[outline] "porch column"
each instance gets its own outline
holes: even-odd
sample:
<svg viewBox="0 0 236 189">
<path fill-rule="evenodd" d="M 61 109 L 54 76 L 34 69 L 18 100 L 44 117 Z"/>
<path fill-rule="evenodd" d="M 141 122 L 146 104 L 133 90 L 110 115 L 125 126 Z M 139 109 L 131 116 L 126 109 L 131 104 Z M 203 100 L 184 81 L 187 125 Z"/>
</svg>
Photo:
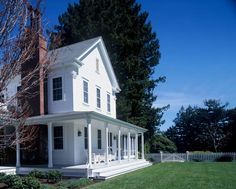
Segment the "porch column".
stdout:
<svg viewBox="0 0 236 189">
<path fill-rule="evenodd" d="M 135 136 L 135 159 L 138 160 L 138 133 L 136 133 Z"/>
<path fill-rule="evenodd" d="M 145 134 L 141 133 L 141 137 L 142 149 L 142 159 L 144 159 L 144 135 Z"/>
<path fill-rule="evenodd" d="M 131 144 L 130 131 L 128 133 L 128 161 L 130 161 L 131 148 Z"/>
<path fill-rule="evenodd" d="M 53 167 L 52 152 L 52 123 L 50 123 L 52 122 L 48 123 L 48 168 L 52 168 Z"/>
<path fill-rule="evenodd" d="M 105 126 L 105 132 L 106 146 L 106 151 L 105 155 L 106 159 L 106 163 L 108 166 L 109 162 L 109 156 L 108 158 L 109 154 L 108 141 L 108 137 L 109 133 L 108 128 L 108 123 L 106 123 Z"/>
<path fill-rule="evenodd" d="M 91 169 L 92 166 L 92 145 L 91 130 L 91 118 L 87 118 L 87 123 L 88 137 L 88 164 Z"/>
<path fill-rule="evenodd" d="M 120 163 L 121 159 L 121 130 L 119 127 L 118 136 L 118 160 Z"/>
<path fill-rule="evenodd" d="M 16 166 L 18 169 L 21 165 L 20 164 L 20 143 L 18 126 L 16 128 Z"/>
</svg>

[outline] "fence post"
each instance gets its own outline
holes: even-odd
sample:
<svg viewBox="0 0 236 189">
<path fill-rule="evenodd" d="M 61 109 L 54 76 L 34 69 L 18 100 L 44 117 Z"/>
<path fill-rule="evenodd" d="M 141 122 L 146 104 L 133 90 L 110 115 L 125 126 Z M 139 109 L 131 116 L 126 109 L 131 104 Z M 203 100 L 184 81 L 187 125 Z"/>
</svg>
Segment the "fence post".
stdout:
<svg viewBox="0 0 236 189">
<path fill-rule="evenodd" d="M 189 161 L 189 151 L 186 151 L 186 161 Z"/>
<path fill-rule="evenodd" d="M 161 163 L 163 160 L 163 153 L 164 152 L 160 151 L 160 155 Z"/>
</svg>

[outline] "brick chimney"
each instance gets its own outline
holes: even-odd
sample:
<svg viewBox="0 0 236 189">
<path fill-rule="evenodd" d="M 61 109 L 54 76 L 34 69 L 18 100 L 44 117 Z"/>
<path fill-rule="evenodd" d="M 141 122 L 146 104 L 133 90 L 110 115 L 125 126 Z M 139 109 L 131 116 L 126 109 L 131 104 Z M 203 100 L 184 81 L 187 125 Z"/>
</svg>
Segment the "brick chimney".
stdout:
<svg viewBox="0 0 236 189">
<path fill-rule="evenodd" d="M 39 10 L 40 9 L 35 9 L 34 10 L 32 6 L 29 6 L 28 9 L 30 17 L 30 21 L 28 30 L 32 32 L 33 33 L 37 33 L 37 38 L 35 46 L 37 47 L 36 52 L 35 50 L 34 54 L 31 59 L 22 65 L 22 77 L 23 77 L 27 74 L 28 74 L 38 66 L 40 66 L 39 70 L 36 74 L 34 78 L 32 78 L 32 82 L 37 80 L 38 82 L 39 80 L 38 85 L 31 88 L 30 89 L 30 93 L 34 95 L 31 96 L 26 98 L 31 107 L 31 115 L 29 116 L 44 115 L 47 111 L 45 107 L 47 107 L 47 103 L 45 97 L 47 95 L 45 95 L 47 87 L 45 87 L 44 76 L 43 72 L 44 72 L 43 68 L 41 65 L 45 63 L 45 58 L 47 51 L 47 44 L 45 39 L 42 33 L 41 14 Z"/>
</svg>

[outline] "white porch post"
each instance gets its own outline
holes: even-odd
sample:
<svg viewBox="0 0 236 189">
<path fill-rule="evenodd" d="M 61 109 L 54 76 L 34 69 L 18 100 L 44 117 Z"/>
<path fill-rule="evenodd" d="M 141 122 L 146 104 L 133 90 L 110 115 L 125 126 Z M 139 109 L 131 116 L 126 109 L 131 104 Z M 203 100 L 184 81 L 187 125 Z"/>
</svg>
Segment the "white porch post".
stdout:
<svg viewBox="0 0 236 189">
<path fill-rule="evenodd" d="M 138 133 L 136 133 L 135 136 L 135 159 L 138 160 Z"/>
<path fill-rule="evenodd" d="M 19 134 L 18 125 L 16 128 L 16 166 L 18 169 L 21 165 L 20 164 L 20 147 Z"/>
<path fill-rule="evenodd" d="M 141 137 L 142 149 L 142 159 L 144 159 L 144 135 L 145 134 L 141 133 Z"/>
<path fill-rule="evenodd" d="M 131 140 L 130 135 L 130 131 L 129 129 L 128 136 L 128 161 L 130 161 L 131 147 Z"/>
<path fill-rule="evenodd" d="M 106 159 L 106 163 L 108 166 L 109 162 L 109 156 L 108 158 L 109 154 L 108 141 L 108 133 L 109 135 L 108 127 L 108 123 L 106 123 L 105 126 L 105 132 L 106 146 L 106 151 L 105 155 Z"/>
<path fill-rule="evenodd" d="M 48 124 L 48 167 L 51 168 L 53 167 L 52 152 L 52 124 L 50 121 Z"/>
<path fill-rule="evenodd" d="M 91 169 L 92 166 L 92 145 L 91 130 L 91 118 L 87 118 L 87 124 L 88 138 L 88 164 Z"/>
<path fill-rule="evenodd" d="M 121 159 L 121 130 L 119 127 L 118 136 L 118 160 L 120 163 Z"/>
</svg>

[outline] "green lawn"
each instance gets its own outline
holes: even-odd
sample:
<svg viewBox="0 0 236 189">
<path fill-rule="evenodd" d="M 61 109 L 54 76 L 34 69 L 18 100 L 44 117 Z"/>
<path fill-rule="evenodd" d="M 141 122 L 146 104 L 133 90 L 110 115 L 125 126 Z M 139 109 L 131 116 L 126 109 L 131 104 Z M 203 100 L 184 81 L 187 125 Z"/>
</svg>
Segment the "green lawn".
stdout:
<svg viewBox="0 0 236 189">
<path fill-rule="evenodd" d="M 157 164 L 150 167 L 127 174 L 102 182 L 89 186 L 88 189 L 147 189 L 211 189 L 236 189 L 236 163 L 207 163 L 197 162 L 195 163 L 167 163 Z"/>
</svg>

